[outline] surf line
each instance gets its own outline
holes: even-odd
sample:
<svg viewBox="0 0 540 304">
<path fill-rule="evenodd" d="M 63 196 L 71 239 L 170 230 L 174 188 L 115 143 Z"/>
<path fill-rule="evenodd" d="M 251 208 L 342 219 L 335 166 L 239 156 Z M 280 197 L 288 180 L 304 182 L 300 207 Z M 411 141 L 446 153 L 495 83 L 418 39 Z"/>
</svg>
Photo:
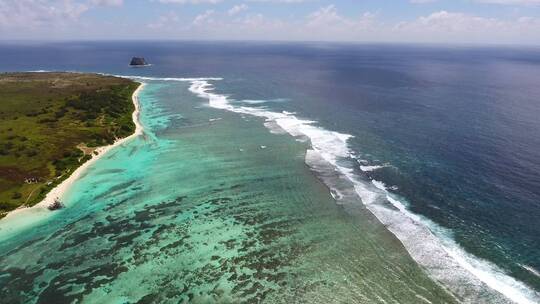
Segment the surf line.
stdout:
<svg viewBox="0 0 540 304">
<path fill-rule="evenodd" d="M 365 183 L 350 169 L 339 164 L 339 158 L 356 158 L 346 142 L 354 136 L 331 131 L 315 126 L 316 122 L 298 118 L 295 113 L 285 112 L 273 112 L 266 109 L 232 105 L 226 95 L 214 93 L 214 86 L 209 82 L 223 80 L 217 77 L 201 78 L 171 78 L 135 77 L 135 79 L 190 82 L 189 90 L 197 96 L 207 100 L 211 107 L 241 114 L 246 114 L 267 119 L 265 125 L 277 125 L 287 133 L 294 137 L 306 137 L 310 139 L 312 148 L 307 154 L 316 155 L 336 169 L 354 185 L 354 190 L 366 206 L 403 244 L 411 256 L 426 269 L 431 277 L 442 284 L 462 300 L 473 303 L 478 300 L 475 295 L 488 293 L 491 300 L 505 301 L 505 299 L 520 304 L 540 303 L 540 294 L 505 273 L 494 264 L 476 257 L 462 249 L 450 236 L 445 238 L 444 234 L 451 235 L 448 231 L 426 218 L 410 212 L 400 200 L 387 191 L 386 187 L 381 182 Z M 413 235 L 421 236 L 423 241 L 418 241 Z M 384 202 L 396 207 L 397 211 L 390 208 Z M 339 193 L 339 189 L 333 188 L 327 184 L 331 190 Z M 468 287 L 463 289 L 462 282 L 467 282 Z M 333 196 L 339 201 L 340 195 Z"/>
</svg>

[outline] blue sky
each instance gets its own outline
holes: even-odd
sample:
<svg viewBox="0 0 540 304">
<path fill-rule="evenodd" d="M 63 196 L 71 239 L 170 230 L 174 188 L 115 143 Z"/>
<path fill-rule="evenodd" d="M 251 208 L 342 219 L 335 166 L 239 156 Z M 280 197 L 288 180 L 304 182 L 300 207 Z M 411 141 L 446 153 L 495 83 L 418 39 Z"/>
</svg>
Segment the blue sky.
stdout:
<svg viewBox="0 0 540 304">
<path fill-rule="evenodd" d="M 540 0 L 392 0 L 386 1 L 364 0 L 0 0 L 0 39 L 7 40 L 19 39 L 46 40 L 79 39 L 129 39 L 284 40 L 387 42 L 527 44 L 540 44 Z"/>
</svg>

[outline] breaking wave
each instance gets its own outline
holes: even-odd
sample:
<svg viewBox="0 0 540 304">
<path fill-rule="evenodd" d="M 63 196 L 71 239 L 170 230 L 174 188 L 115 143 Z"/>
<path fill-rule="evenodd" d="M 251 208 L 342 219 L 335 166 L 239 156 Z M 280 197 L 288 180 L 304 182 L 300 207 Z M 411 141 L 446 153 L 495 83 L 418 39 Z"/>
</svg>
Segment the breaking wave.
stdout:
<svg viewBox="0 0 540 304">
<path fill-rule="evenodd" d="M 277 99 L 259 100 L 250 100 L 250 99 L 234 101 L 236 102 L 246 104 L 250 104 L 254 105 L 270 103 L 281 103 L 289 101 L 287 100 L 289 99 L 279 98 L 275 98 Z"/>
<path fill-rule="evenodd" d="M 146 81 L 171 81 L 182 82 L 203 81 L 215 81 L 224 80 L 221 78 L 217 77 L 195 78 L 189 78 L 167 77 L 163 78 L 157 77 L 148 77 L 144 76 L 128 75 L 113 75 L 115 76 L 124 78 L 135 79 Z"/>
<path fill-rule="evenodd" d="M 356 155 L 349 147 L 347 141 L 353 136 L 328 130 L 316 125 L 315 121 L 300 118 L 290 112 L 274 112 L 261 107 L 252 107 L 232 104 L 226 95 L 214 93 L 214 88 L 209 81 L 217 81 L 223 78 L 165 78 L 130 76 L 122 76 L 143 80 L 172 81 L 190 82 L 190 91 L 196 95 L 207 100 L 211 107 L 228 111 L 260 117 L 265 119 L 264 125 L 273 133 L 287 133 L 299 140 L 309 140 L 312 148 L 306 152 L 306 162 L 318 175 L 330 189 L 332 195 L 338 204 L 349 204 L 353 196 L 360 198 L 362 202 L 403 244 L 411 256 L 428 271 L 431 277 L 445 286 L 463 303 L 506 303 L 511 302 L 527 304 L 540 302 L 540 294 L 508 275 L 494 264 L 476 257 L 462 249 L 453 239 L 451 231 L 436 224 L 427 218 L 408 211 L 406 201 L 390 192 L 382 182 L 365 178 L 355 172 Z M 364 172 L 376 170 L 385 166 L 366 166 L 359 168 Z"/>
</svg>

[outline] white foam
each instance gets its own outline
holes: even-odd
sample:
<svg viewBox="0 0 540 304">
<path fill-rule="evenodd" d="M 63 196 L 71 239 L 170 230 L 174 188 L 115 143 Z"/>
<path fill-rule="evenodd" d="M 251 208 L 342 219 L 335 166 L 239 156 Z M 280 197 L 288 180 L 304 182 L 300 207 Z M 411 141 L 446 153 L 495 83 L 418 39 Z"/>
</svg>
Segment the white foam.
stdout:
<svg viewBox="0 0 540 304">
<path fill-rule="evenodd" d="M 423 260 L 425 264 L 431 265 L 430 269 L 436 269 L 442 263 L 446 268 L 450 267 L 455 269 L 451 279 L 456 285 L 467 281 L 476 291 L 480 289 L 472 279 L 466 275 L 469 273 L 473 274 L 475 278 L 502 294 L 507 298 L 516 303 L 537 303 L 540 299 L 539 294 L 530 289 L 524 284 L 507 275 L 497 266 L 485 260 L 480 259 L 467 252 L 456 243 L 451 236 L 451 232 L 437 225 L 428 219 L 417 215 L 409 211 L 402 202 L 394 198 L 385 191 L 389 202 L 400 211 L 401 214 L 412 220 L 412 225 L 417 226 L 413 228 L 409 227 L 410 231 L 416 231 L 411 235 L 419 240 L 412 242 L 404 242 L 404 244 L 414 258 Z M 438 253 L 434 256 L 423 256 L 426 254 L 425 250 L 427 246 L 422 242 L 432 243 L 437 242 L 441 244 L 440 248 L 435 248 L 431 249 L 431 253 Z M 400 223 L 395 223 L 390 229 L 394 234 L 398 235 L 403 234 L 404 225 L 401 223 L 407 222 L 403 221 Z M 435 274 L 438 279 L 445 279 L 446 274 L 440 270 Z M 445 252 L 440 252 L 441 248 Z M 464 269 L 468 273 L 463 273 Z M 424 227 L 420 226 L 422 223 Z"/>
<path fill-rule="evenodd" d="M 142 65 L 128 65 L 128 67 L 133 68 L 141 68 L 153 66 L 153 64 L 144 64 Z"/>
<path fill-rule="evenodd" d="M 463 250 L 451 237 L 451 233 L 428 219 L 410 212 L 398 198 L 390 194 L 382 182 L 373 180 L 370 185 L 359 178 L 352 168 L 348 168 L 340 162 L 341 159 L 356 158 L 346 143 L 353 136 L 332 131 L 316 126 L 314 121 L 302 119 L 289 112 L 273 112 L 266 109 L 234 106 L 229 103 L 227 96 L 213 93 L 213 88 L 209 81 L 216 78 L 201 78 L 193 79 L 185 78 L 181 81 L 191 81 L 190 90 L 198 96 L 207 99 L 211 107 L 265 118 L 268 126 L 275 124 L 294 137 L 305 137 L 310 138 L 312 149 L 306 154 L 306 158 L 324 160 L 353 184 L 355 191 L 369 210 L 399 238 L 415 260 L 426 268 L 431 276 L 445 285 L 465 303 L 504 303 L 510 301 L 527 304 L 540 302 L 540 295 L 522 283 L 507 275 L 495 265 L 475 257 Z M 344 196 L 334 188 L 331 195 L 337 200 Z M 487 287 L 500 293 L 489 292 Z M 378 169 L 372 166 L 363 169 Z"/>
<path fill-rule="evenodd" d="M 269 102 L 265 100 L 242 100 L 239 102 L 243 103 L 252 104 L 263 104 Z"/>
<path fill-rule="evenodd" d="M 520 266 L 528 271 L 538 277 L 540 277 L 540 272 L 533 268 L 533 267 L 525 265 L 520 264 Z"/>
<path fill-rule="evenodd" d="M 388 166 L 382 165 L 370 165 L 372 166 L 365 165 L 361 165 L 360 168 L 363 172 L 370 172 L 387 167 Z"/>
<path fill-rule="evenodd" d="M 376 180 L 372 180 L 372 184 L 377 188 L 381 190 L 386 190 L 386 185 L 382 182 Z"/>
<path fill-rule="evenodd" d="M 129 75 L 112 75 L 114 76 L 123 78 L 136 79 L 144 80 L 149 81 L 171 81 L 182 82 L 203 81 L 216 81 L 223 80 L 222 78 L 216 77 L 194 78 L 190 78 L 168 77 L 149 77 L 145 76 Z"/>
<path fill-rule="evenodd" d="M 285 102 L 289 100 L 282 98 L 276 98 L 278 99 L 260 100 L 248 100 L 250 99 L 244 100 L 240 100 L 237 102 L 248 104 L 253 104 L 253 105 L 269 103 L 276 103 Z"/>
<path fill-rule="evenodd" d="M 265 123 L 264 121 L 264 126 L 273 134 L 283 134 L 288 133 L 273 121 L 266 121 Z"/>
</svg>

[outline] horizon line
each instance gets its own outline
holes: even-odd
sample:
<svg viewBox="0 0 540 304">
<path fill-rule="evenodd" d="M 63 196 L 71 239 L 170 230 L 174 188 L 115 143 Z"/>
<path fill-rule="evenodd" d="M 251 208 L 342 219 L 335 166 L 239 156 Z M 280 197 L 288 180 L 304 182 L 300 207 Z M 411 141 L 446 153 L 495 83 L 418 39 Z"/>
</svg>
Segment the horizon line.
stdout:
<svg viewBox="0 0 540 304">
<path fill-rule="evenodd" d="M 246 43 L 269 44 L 317 44 L 356 45 L 377 46 L 375 45 L 416 46 L 445 47 L 468 47 L 477 48 L 486 47 L 491 48 L 496 47 L 513 48 L 517 47 L 536 48 L 540 48 L 540 43 L 531 44 L 525 43 L 518 44 L 516 43 L 505 43 L 501 42 L 497 43 L 475 42 L 426 42 L 414 41 L 410 42 L 404 41 L 365 41 L 343 40 L 293 40 L 263 39 L 259 40 L 255 39 L 186 39 L 178 38 L 173 39 L 161 38 L 157 39 L 149 38 L 143 38 L 111 39 L 107 38 L 89 39 L 0 39 L 0 45 L 6 43 L 10 44 L 39 43 L 48 43 L 52 44 L 59 43 L 67 43 L 76 42 L 80 43 L 103 42 L 156 42 L 201 43 Z"/>
</svg>

